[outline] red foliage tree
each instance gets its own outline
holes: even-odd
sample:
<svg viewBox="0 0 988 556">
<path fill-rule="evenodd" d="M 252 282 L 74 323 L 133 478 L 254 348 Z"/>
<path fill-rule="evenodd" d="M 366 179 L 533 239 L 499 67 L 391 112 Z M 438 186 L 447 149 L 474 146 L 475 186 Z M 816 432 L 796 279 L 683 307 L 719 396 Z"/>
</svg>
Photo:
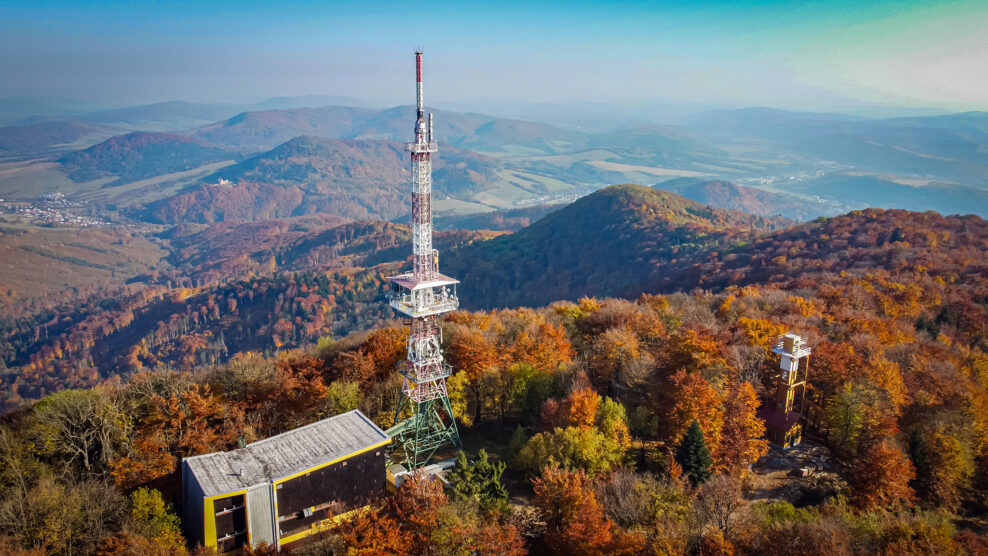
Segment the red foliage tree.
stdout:
<svg viewBox="0 0 988 556">
<path fill-rule="evenodd" d="M 915 478 L 915 470 L 912 464 L 900 450 L 886 441 L 874 443 L 864 456 L 856 461 L 851 468 L 849 474 L 850 483 L 853 488 L 853 503 L 862 508 L 872 508 L 902 502 L 911 503 L 915 496 L 909 482 Z"/>
</svg>

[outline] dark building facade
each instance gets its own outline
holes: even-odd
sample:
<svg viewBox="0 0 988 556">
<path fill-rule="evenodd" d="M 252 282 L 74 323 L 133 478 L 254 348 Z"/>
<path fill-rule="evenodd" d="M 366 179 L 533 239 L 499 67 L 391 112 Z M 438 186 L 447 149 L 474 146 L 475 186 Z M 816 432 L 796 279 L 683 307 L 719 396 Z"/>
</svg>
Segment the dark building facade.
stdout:
<svg viewBox="0 0 988 556">
<path fill-rule="evenodd" d="M 263 542 L 280 547 L 300 540 L 330 526 L 332 516 L 364 506 L 384 492 L 386 487 L 385 449 L 390 440 L 386 433 L 358 411 L 354 410 L 246 446 L 238 450 L 184 458 L 182 465 L 183 495 L 183 520 L 186 536 L 192 543 L 214 548 L 221 554 L 236 553 L 246 545 L 255 546 Z"/>
</svg>

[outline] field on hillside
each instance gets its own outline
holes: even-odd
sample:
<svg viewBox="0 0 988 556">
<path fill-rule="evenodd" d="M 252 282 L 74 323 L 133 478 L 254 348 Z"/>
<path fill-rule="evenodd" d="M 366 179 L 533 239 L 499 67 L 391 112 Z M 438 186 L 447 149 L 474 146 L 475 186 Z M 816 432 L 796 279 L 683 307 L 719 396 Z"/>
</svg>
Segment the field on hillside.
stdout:
<svg viewBox="0 0 988 556">
<path fill-rule="evenodd" d="M 111 204 L 121 207 L 133 205 L 143 205 L 178 194 L 183 188 L 219 170 L 235 163 L 233 159 L 204 165 L 200 167 L 189 170 L 167 174 L 108 188 L 96 189 L 81 192 L 74 197 L 81 201 L 96 204 Z M 101 182 L 114 179 L 104 177 Z"/>
<path fill-rule="evenodd" d="M 58 164 L 44 159 L 10 162 L 0 164 L 0 196 L 7 198 L 30 199 L 49 192 L 60 192 L 70 196 L 84 191 L 97 190 L 104 184 L 110 182 L 113 178 L 103 178 L 82 183 L 77 183 L 68 178 L 64 172 L 60 171 Z"/>
<path fill-rule="evenodd" d="M 167 251 L 141 234 L 122 229 L 91 229 L 22 227 L 12 228 L 0 225 L 0 309 L 6 310 L 18 301 L 34 297 L 53 296 L 62 292 L 67 300 L 75 290 L 88 290 L 95 287 L 119 285 L 136 275 L 163 264 Z"/>
</svg>

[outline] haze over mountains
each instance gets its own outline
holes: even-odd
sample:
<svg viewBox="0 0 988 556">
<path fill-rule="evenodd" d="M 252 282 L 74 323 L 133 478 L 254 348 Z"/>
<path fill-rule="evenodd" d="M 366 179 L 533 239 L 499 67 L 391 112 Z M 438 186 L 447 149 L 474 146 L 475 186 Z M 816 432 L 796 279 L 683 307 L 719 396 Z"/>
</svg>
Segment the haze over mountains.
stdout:
<svg viewBox="0 0 988 556">
<path fill-rule="evenodd" d="M 977 112 L 942 116 L 871 119 L 839 114 L 797 113 L 763 108 L 709 111 L 688 117 L 678 127 L 645 122 L 628 128 L 598 132 L 537 122 L 442 110 L 436 111 L 436 136 L 443 145 L 437 170 L 437 214 L 465 214 L 520 208 L 531 204 L 567 202 L 609 183 L 651 183 L 721 207 L 802 220 L 871 206 L 988 215 L 988 114 Z M 398 219 L 408 210 L 398 199 L 406 170 L 399 142 L 409 139 L 409 107 L 371 108 L 344 97 L 275 98 L 253 105 L 200 104 L 181 102 L 83 112 L 77 107 L 53 108 L 31 116 L 22 110 L 45 107 L 43 103 L 5 102 L 7 120 L 19 123 L 0 128 L 0 196 L 27 201 L 44 192 L 61 192 L 100 211 L 108 206 L 119 217 L 155 222 L 212 221 L 297 216 L 323 210 L 348 217 Z M 229 195 L 214 195 L 208 189 L 220 180 L 231 181 Z M 348 103 L 313 107 L 328 102 Z"/>
</svg>

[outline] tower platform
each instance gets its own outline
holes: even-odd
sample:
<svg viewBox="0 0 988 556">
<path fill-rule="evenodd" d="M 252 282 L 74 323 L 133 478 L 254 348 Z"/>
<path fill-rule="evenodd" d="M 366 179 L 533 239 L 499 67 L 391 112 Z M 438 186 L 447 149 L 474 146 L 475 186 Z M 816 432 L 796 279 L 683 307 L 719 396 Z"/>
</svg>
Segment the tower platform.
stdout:
<svg viewBox="0 0 988 556">
<path fill-rule="evenodd" d="M 453 278 L 434 272 L 431 277 L 426 279 L 417 278 L 410 272 L 404 274 L 388 277 L 391 287 L 386 294 L 390 304 L 394 309 L 412 318 L 416 318 L 446 313 L 458 309 L 458 300 L 456 292 L 456 286 L 460 282 Z"/>
</svg>

